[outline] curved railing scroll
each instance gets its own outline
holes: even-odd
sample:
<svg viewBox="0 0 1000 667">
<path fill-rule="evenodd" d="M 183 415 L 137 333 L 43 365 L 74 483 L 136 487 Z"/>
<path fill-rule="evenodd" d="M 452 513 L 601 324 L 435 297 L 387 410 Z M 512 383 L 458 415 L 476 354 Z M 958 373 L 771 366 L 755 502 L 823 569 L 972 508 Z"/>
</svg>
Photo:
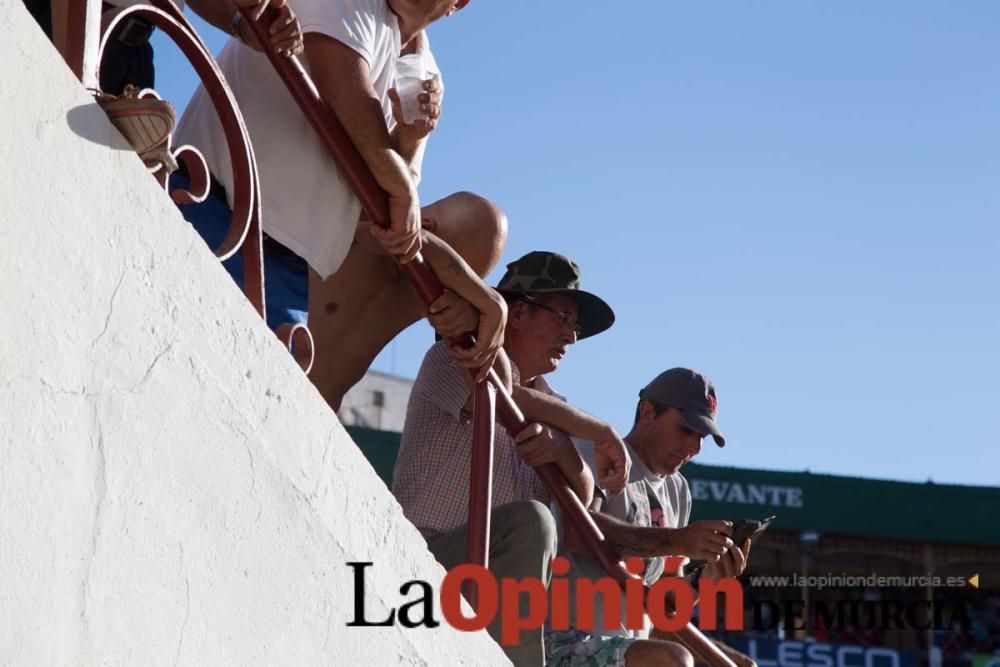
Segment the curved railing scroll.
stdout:
<svg viewBox="0 0 1000 667">
<path fill-rule="evenodd" d="M 229 228 L 220 246 L 212 250 L 222 262 L 242 249 L 244 274 L 243 293 L 263 318 L 265 310 L 260 188 L 256 162 L 248 131 L 236 101 L 210 51 L 178 8 L 169 0 L 149 0 L 149 4 L 136 4 L 110 10 L 100 15 L 99 41 L 88 30 L 93 14 L 101 8 L 98 0 L 53 0 L 54 31 L 57 45 L 70 66 L 85 85 L 97 91 L 99 64 L 116 27 L 130 16 L 141 18 L 164 32 L 187 58 L 203 84 L 219 118 L 225 137 L 233 173 L 232 212 Z M 190 184 L 187 188 L 176 187 L 168 192 L 175 203 L 184 204 L 202 202 L 209 193 L 210 177 L 205 159 L 194 146 L 172 147 L 171 136 L 165 149 L 188 172 Z M 305 324 L 287 324 L 278 328 L 276 334 L 289 350 L 305 373 L 309 373 L 313 358 L 313 339 Z M 169 173 L 165 167 L 153 169 L 153 174 L 167 191 Z M 156 96 L 155 91 L 140 92 L 140 97 Z"/>
<path fill-rule="evenodd" d="M 116 27 L 130 16 L 144 19 L 167 35 L 188 59 L 201 80 L 219 116 L 230 155 L 233 172 L 233 202 L 230 228 L 221 245 L 214 252 L 221 261 L 231 257 L 243 246 L 246 281 L 244 291 L 260 315 L 264 313 L 259 187 L 255 162 L 247 130 L 234 98 L 211 54 L 177 7 L 169 0 L 150 0 L 150 4 L 137 4 L 111 10 L 103 13 L 99 62 Z M 208 168 L 200 154 L 185 146 L 169 152 L 180 154 L 194 181 L 200 185 L 208 184 Z M 190 199 L 196 201 L 205 195 L 181 190 L 174 200 Z"/>
</svg>

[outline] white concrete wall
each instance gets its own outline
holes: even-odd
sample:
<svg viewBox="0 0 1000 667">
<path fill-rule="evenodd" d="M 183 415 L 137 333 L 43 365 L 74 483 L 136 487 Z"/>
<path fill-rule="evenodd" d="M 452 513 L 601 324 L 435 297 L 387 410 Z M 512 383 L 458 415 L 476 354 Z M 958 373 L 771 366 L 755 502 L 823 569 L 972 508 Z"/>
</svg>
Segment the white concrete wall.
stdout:
<svg viewBox="0 0 1000 667">
<path fill-rule="evenodd" d="M 352 609 L 352 576 L 346 560 L 376 561 L 369 598 L 372 617 L 399 603 L 398 586 L 415 577 L 438 584 L 443 572 L 333 415 L 150 177 L 42 36 L 18 0 L 0 0 L 0 336 L 0 664 L 88 664 L 477 665 L 506 663 L 501 652 L 484 633 L 461 634 L 443 625 L 436 630 L 346 628 Z"/>
</svg>

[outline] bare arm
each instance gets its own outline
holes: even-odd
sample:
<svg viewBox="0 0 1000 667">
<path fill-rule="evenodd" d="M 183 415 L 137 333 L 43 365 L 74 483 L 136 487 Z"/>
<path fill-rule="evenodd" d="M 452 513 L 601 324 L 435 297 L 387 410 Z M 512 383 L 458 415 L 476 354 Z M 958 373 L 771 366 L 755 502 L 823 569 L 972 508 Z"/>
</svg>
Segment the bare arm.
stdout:
<svg viewBox="0 0 1000 667">
<path fill-rule="evenodd" d="M 269 30 L 271 44 L 278 52 L 287 57 L 301 53 L 304 48 L 299 24 L 286 0 L 189 0 L 189 5 L 199 16 L 220 30 L 228 34 L 233 34 L 234 27 L 233 18 L 238 6 L 252 8 L 254 20 L 258 19 L 269 6 L 279 11 Z M 249 46 L 260 51 L 262 46 L 256 41 L 252 31 L 240 21 L 235 24 L 238 38 Z"/>
<path fill-rule="evenodd" d="M 485 284 L 457 252 L 433 233 L 424 230 L 424 257 L 444 287 L 455 293 L 479 311 L 479 322 L 476 331 L 476 342 L 474 346 L 464 349 L 449 345 L 449 350 L 459 366 L 480 370 L 476 375 L 476 381 L 482 381 L 492 366 L 502 343 L 507 314 L 507 304 L 497 292 Z"/>
<path fill-rule="evenodd" d="M 426 119 L 418 118 L 411 124 L 406 123 L 397 91 L 390 88 L 389 95 L 396 123 L 392 136 L 395 147 L 408 166 L 414 183 L 419 183 L 421 175 L 420 169 L 429 135 L 435 128 L 441 113 L 441 96 L 440 83 L 432 78 L 423 82 L 424 91 L 419 94 L 420 109 L 427 115 Z"/>
<path fill-rule="evenodd" d="M 545 422 L 573 436 L 590 440 L 597 440 L 605 437 L 614 429 L 600 420 L 556 397 L 528 387 L 518 386 L 513 389 L 513 398 L 529 420 Z"/>
<path fill-rule="evenodd" d="M 567 435 L 538 423 L 532 423 L 513 437 L 517 443 L 517 455 L 528 465 L 534 467 L 547 463 L 554 463 L 559 467 L 573 491 L 586 507 L 593 501 L 594 487 L 593 476 Z"/>
<path fill-rule="evenodd" d="M 615 494 L 620 493 L 627 483 L 631 462 L 623 441 L 611 426 L 587 413 L 557 398 L 527 387 L 516 386 L 513 392 L 513 398 L 529 420 L 547 423 L 572 436 L 592 441 L 594 442 L 596 471 L 600 485 Z"/>
<path fill-rule="evenodd" d="M 419 165 L 422 161 L 422 156 L 425 150 L 428 137 L 435 127 L 441 112 L 441 90 L 438 80 L 430 79 L 424 82 L 424 92 L 420 94 L 421 110 L 427 114 L 427 119 L 418 119 L 412 124 L 405 123 L 398 94 L 395 89 L 391 89 L 389 95 L 396 124 L 392 134 L 397 150 L 409 166 L 413 180 L 418 183 L 420 179 Z M 421 31 L 401 49 L 401 56 L 414 55 L 426 49 L 425 34 Z"/>
<path fill-rule="evenodd" d="M 645 558 L 671 555 L 716 561 L 733 546 L 728 534 L 733 527 L 729 521 L 697 521 L 684 528 L 669 528 L 634 526 L 602 512 L 591 512 L 591 515 L 613 548 L 620 557 L 636 556 Z"/>
<path fill-rule="evenodd" d="M 332 109 L 379 184 L 389 194 L 389 210 L 391 226 L 388 230 L 372 225 L 371 232 L 389 253 L 400 256 L 400 262 L 410 261 L 421 248 L 419 199 L 407 163 L 397 150 L 387 128 L 380 100 L 371 85 L 369 65 L 357 52 L 333 38 L 315 33 L 305 35 L 305 54 L 319 94 Z"/>
<path fill-rule="evenodd" d="M 427 142 L 426 137 L 413 141 L 401 136 L 398 131 L 402 123 L 398 122 L 393 138 L 398 151 L 407 165 L 410 171 L 411 178 L 415 184 L 419 184 L 421 177 L 420 165 L 422 164 Z M 399 106 L 398 98 L 394 91 L 390 91 L 390 96 L 393 100 L 394 109 Z M 414 124 L 424 123 L 425 121 L 419 120 Z"/>
</svg>

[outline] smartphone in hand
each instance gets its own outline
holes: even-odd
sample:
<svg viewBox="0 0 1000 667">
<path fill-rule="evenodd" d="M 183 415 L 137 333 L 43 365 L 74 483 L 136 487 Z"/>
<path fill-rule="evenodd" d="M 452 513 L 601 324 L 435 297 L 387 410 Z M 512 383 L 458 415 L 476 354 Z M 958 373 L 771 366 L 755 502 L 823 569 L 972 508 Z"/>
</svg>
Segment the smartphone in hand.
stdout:
<svg viewBox="0 0 1000 667">
<path fill-rule="evenodd" d="M 761 520 L 744 519 L 735 523 L 731 538 L 735 546 L 740 546 L 749 538 L 752 544 L 772 524 L 776 517 L 771 516 Z M 698 559 L 689 562 L 686 568 L 685 574 L 697 574 L 707 565 L 707 561 Z"/>
<path fill-rule="evenodd" d="M 737 522 L 734 526 L 732 540 L 736 546 L 741 546 L 749 537 L 751 544 L 775 521 L 775 516 L 771 516 L 759 521 L 746 519 Z"/>
</svg>

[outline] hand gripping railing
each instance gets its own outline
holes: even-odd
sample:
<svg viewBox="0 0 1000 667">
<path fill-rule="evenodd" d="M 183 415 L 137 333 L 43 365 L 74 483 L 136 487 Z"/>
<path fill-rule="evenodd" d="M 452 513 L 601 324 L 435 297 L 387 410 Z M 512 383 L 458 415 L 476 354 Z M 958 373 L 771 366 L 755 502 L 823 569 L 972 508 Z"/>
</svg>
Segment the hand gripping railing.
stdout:
<svg viewBox="0 0 1000 667">
<path fill-rule="evenodd" d="M 387 194 L 379 185 L 330 108 L 321 99 L 315 87 L 296 58 L 284 58 L 266 47 L 265 52 L 294 99 L 340 168 L 373 223 L 389 226 Z M 474 562 L 485 563 L 490 497 L 490 472 L 492 468 L 491 442 L 487 434 L 492 434 L 491 398 L 496 395 L 496 408 L 500 421 L 510 433 L 517 433 L 527 425 L 523 415 L 492 368 L 486 381 L 479 384 L 475 393 L 476 423 L 474 427 L 473 468 L 470 483 L 470 522 L 466 529 L 472 537 L 469 544 L 475 551 Z M 567 482 L 556 464 L 548 463 L 535 469 L 561 507 L 565 517 L 577 532 L 590 552 L 608 573 L 624 588 L 627 581 L 638 578 L 626 569 Z M 676 638 L 712 667 L 736 667 L 727 657 L 691 624 L 675 633 Z M 419 254 L 413 260 L 401 266 L 423 301 L 429 305 L 443 293 L 440 283 Z M 249 9 L 242 9 L 243 17 L 261 44 L 268 44 L 268 28 L 274 17 L 274 11 L 267 12 L 255 23 Z M 472 336 L 467 336 L 459 343 L 472 344 Z M 644 599 L 648 600 L 648 587 L 644 587 Z"/>
</svg>

